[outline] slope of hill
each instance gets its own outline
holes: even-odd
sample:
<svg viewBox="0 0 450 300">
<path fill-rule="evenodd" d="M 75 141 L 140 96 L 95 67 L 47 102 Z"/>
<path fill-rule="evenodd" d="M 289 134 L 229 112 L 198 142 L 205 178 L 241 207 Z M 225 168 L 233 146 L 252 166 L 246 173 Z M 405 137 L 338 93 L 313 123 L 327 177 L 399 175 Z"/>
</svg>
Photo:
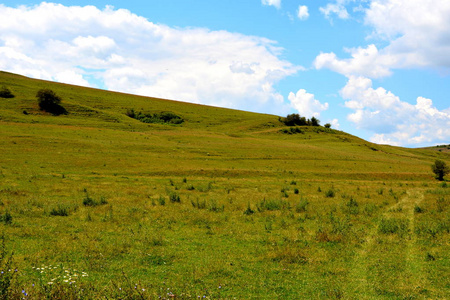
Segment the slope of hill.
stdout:
<svg viewBox="0 0 450 300">
<path fill-rule="evenodd" d="M 14 98 L 0 98 L 0 228 L 9 249 L 14 249 L 14 260 L 19 272 L 8 293 L 17 296 L 23 290 L 38 298 L 112 298 L 196 298 L 201 295 L 210 298 L 403 298 L 419 294 L 429 298 L 441 298 L 448 293 L 449 281 L 442 278 L 449 266 L 449 188 L 433 179 L 430 166 L 436 158 L 450 162 L 450 154 L 426 149 L 411 149 L 373 144 L 338 130 L 304 126 L 293 132 L 274 116 L 105 91 L 33 79 L 0 71 L 0 83 L 12 91 Z M 54 116 L 39 110 L 35 95 L 40 88 L 49 88 L 62 98 L 62 104 L 69 114 Z M 171 112 L 183 118 L 184 122 L 178 125 L 143 123 L 126 115 L 129 109 L 150 113 Z M 77 279 L 71 287 L 50 266 L 82 271 L 90 276 Z M 6 261 L 2 255 L 0 268 L 5 267 Z"/>
</svg>

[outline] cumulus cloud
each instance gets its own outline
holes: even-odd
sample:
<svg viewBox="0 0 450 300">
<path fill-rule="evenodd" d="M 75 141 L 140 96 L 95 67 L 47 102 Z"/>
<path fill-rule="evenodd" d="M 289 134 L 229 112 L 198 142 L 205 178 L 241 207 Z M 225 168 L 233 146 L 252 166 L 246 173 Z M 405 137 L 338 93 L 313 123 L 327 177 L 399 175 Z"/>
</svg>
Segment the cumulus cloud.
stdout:
<svg viewBox="0 0 450 300">
<path fill-rule="evenodd" d="M 347 59 L 338 59 L 334 53 L 322 53 L 318 55 L 313 63 L 316 69 L 328 68 L 333 71 L 347 76 L 352 75 L 359 75 L 374 78 L 378 78 L 388 76 L 392 73 L 390 69 L 397 61 L 397 57 L 387 54 L 380 54 L 376 46 L 374 45 L 370 45 L 366 48 L 358 48 L 346 49 L 346 52 L 351 53 L 351 58 Z"/>
<path fill-rule="evenodd" d="M 262 4 L 264 5 L 277 7 L 275 8 L 279 9 L 281 6 L 281 0 L 262 0 Z"/>
<path fill-rule="evenodd" d="M 301 20 L 307 20 L 309 17 L 308 7 L 304 5 L 300 5 L 298 9 L 297 17 Z"/>
<path fill-rule="evenodd" d="M 156 24 L 125 9 L 115 9 L 109 6 L 102 9 L 92 6 L 68 6 L 44 2 L 38 5 L 13 8 L 0 4 L 0 69 L 38 78 L 90 86 L 100 83 L 101 88 L 158 97 L 243 109 L 278 113 L 274 108 L 283 103 L 283 97 L 273 88 L 277 82 L 301 69 L 280 58 L 283 50 L 273 41 L 264 38 L 202 28 L 173 28 L 160 24 Z M 280 1 L 267 1 L 268 5 L 280 6 Z"/>
<path fill-rule="evenodd" d="M 349 14 L 345 6 L 345 4 L 349 1 L 347 0 L 336 0 L 336 2 L 334 3 L 329 3 L 324 7 L 320 7 L 319 9 L 322 14 L 328 19 L 331 19 L 331 16 L 334 15 L 341 19 L 347 19 L 349 18 Z"/>
<path fill-rule="evenodd" d="M 300 115 L 310 118 L 311 116 L 318 117 L 320 114 L 320 112 L 328 109 L 328 103 L 321 104 L 319 100 L 315 99 L 314 94 L 307 93 L 305 89 L 301 89 L 296 93 L 291 92 L 288 97 L 288 99 L 291 103 L 292 107 L 299 111 Z"/>
<path fill-rule="evenodd" d="M 384 77 L 391 75 L 392 69 L 415 68 L 421 68 L 428 67 L 441 69 L 450 73 L 450 32 L 447 28 L 450 28 L 450 1 L 434 0 L 415 1 L 411 0 L 372 0 L 365 10 L 365 24 L 371 27 L 373 31 L 368 38 L 375 39 L 381 39 L 389 44 L 380 50 L 374 45 L 347 50 L 351 57 L 347 59 L 338 59 L 334 53 L 322 53 L 316 57 L 315 64 L 316 69 L 327 68 L 345 75 L 359 75 L 374 78 Z"/>
<path fill-rule="evenodd" d="M 433 142 L 447 142 L 450 138 L 450 108 L 445 110 L 441 111 L 434 107 L 431 99 L 420 97 L 416 98 L 416 104 L 411 104 L 400 100 L 397 96 L 381 87 L 374 89 L 370 79 L 363 77 L 350 76 L 346 85 L 341 91 L 341 96 L 346 99 L 345 106 L 355 111 L 348 115 L 348 119 L 352 122 L 359 128 L 365 129 L 376 133 L 371 139 L 372 142 L 399 145 L 420 146 L 429 144 Z"/>
</svg>

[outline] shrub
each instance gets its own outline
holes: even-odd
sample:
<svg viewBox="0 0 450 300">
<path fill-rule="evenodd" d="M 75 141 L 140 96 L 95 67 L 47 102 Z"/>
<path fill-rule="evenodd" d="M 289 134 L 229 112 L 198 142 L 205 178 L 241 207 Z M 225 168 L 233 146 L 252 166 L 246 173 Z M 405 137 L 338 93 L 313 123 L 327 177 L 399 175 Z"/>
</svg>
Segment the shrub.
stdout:
<svg viewBox="0 0 450 300">
<path fill-rule="evenodd" d="M 13 98 L 14 96 L 10 90 L 5 86 L 2 86 L 1 90 L 0 88 L 0 97 L 3 98 Z"/>
<path fill-rule="evenodd" d="M 40 109 L 47 112 L 51 113 L 55 115 L 66 114 L 67 112 L 60 104 L 62 100 L 60 97 L 55 94 L 55 92 L 49 89 L 42 89 L 38 91 L 36 95 Z"/>
<path fill-rule="evenodd" d="M 60 205 L 60 206 L 57 207 L 52 209 L 50 212 L 50 215 L 53 216 L 68 216 L 69 214 L 69 210 L 67 208 Z"/>
<path fill-rule="evenodd" d="M 327 198 L 331 198 L 335 197 L 335 193 L 333 189 L 329 189 L 325 194 L 325 195 Z"/>
<path fill-rule="evenodd" d="M 108 203 L 106 199 L 107 198 L 102 197 L 101 196 L 99 201 L 97 201 L 95 200 L 89 196 L 87 192 L 86 191 L 86 195 L 84 199 L 83 200 L 83 205 L 86 206 L 96 206 L 103 205 Z"/>
<path fill-rule="evenodd" d="M 251 203 L 248 203 L 248 207 L 247 208 L 244 212 L 245 215 L 250 215 L 254 213 L 255 212 L 251 209 L 250 204 Z"/>
<path fill-rule="evenodd" d="M 331 128 L 331 124 L 329 123 L 327 123 L 323 126 L 328 129 Z"/>
<path fill-rule="evenodd" d="M 129 109 L 126 113 L 127 116 L 138 120 L 144 123 L 148 123 L 171 124 L 180 124 L 184 122 L 184 120 L 179 116 L 174 113 L 170 112 L 151 113 L 137 112 L 136 113 L 134 109 Z"/>
<path fill-rule="evenodd" d="M 175 203 L 179 203 L 181 202 L 180 197 L 177 193 L 173 192 L 174 193 L 170 193 L 169 196 L 170 201 L 174 203 L 177 202 Z"/>
<path fill-rule="evenodd" d="M 424 209 L 417 205 L 414 207 L 414 213 L 423 213 L 424 211 Z"/>
<path fill-rule="evenodd" d="M 8 225 L 11 224 L 12 224 L 12 217 L 11 215 L 8 211 L 3 215 L 0 214 L 0 222 L 3 222 Z"/>
</svg>

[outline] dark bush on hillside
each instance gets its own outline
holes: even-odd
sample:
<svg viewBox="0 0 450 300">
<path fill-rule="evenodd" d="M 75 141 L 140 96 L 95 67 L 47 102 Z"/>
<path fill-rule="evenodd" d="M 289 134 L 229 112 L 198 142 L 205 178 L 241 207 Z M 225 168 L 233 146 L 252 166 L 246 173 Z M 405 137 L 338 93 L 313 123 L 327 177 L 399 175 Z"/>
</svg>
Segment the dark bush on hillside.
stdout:
<svg viewBox="0 0 450 300">
<path fill-rule="evenodd" d="M 304 117 L 302 117 L 298 114 L 289 114 L 284 118 L 280 118 L 280 121 L 286 125 L 287 126 L 297 126 L 295 125 L 302 126 L 320 126 L 320 122 L 317 118 L 313 117 L 311 119 L 307 119 Z"/>
<path fill-rule="evenodd" d="M 450 169 L 443 160 L 436 160 L 434 164 L 431 166 L 432 170 L 435 174 L 437 179 L 441 181 L 443 181 L 445 176 L 449 173 L 450 173 Z"/>
<path fill-rule="evenodd" d="M 327 123 L 323 126 L 326 128 L 331 128 L 331 124 L 329 123 Z"/>
<path fill-rule="evenodd" d="M 179 116 L 171 112 L 149 113 L 139 112 L 135 112 L 134 109 L 129 109 L 131 110 L 127 110 L 126 114 L 127 116 L 138 120 L 144 123 L 148 123 L 171 124 L 180 124 L 184 122 L 184 120 Z"/>
<path fill-rule="evenodd" d="M 57 96 L 55 92 L 49 89 L 42 89 L 38 91 L 36 95 L 40 109 L 43 111 L 45 111 L 55 115 L 67 114 L 67 112 L 64 107 L 63 108 L 60 104 L 62 100 L 59 96 Z"/>
<path fill-rule="evenodd" d="M 0 97 L 3 98 L 13 98 L 14 96 L 10 90 L 5 86 L 2 86 L 1 90 L 0 88 Z"/>
</svg>

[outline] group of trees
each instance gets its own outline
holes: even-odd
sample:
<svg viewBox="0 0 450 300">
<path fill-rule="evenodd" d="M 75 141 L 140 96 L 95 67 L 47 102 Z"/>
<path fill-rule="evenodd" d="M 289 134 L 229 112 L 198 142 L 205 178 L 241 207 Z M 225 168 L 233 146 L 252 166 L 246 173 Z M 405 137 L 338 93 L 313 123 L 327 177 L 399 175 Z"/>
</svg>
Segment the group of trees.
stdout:
<svg viewBox="0 0 450 300">
<path fill-rule="evenodd" d="M 320 126 L 320 120 L 313 116 L 310 120 L 305 117 L 303 117 L 298 114 L 289 114 L 284 118 L 279 117 L 279 120 L 287 126 Z M 332 127 L 330 123 L 328 123 L 323 126 L 327 128 L 328 128 Z"/>
<path fill-rule="evenodd" d="M 320 126 L 320 122 L 321 121 L 314 117 L 310 119 L 306 119 L 306 117 L 302 117 L 298 114 L 289 114 L 284 118 L 280 118 L 280 121 L 286 125 L 287 126 Z"/>
</svg>

